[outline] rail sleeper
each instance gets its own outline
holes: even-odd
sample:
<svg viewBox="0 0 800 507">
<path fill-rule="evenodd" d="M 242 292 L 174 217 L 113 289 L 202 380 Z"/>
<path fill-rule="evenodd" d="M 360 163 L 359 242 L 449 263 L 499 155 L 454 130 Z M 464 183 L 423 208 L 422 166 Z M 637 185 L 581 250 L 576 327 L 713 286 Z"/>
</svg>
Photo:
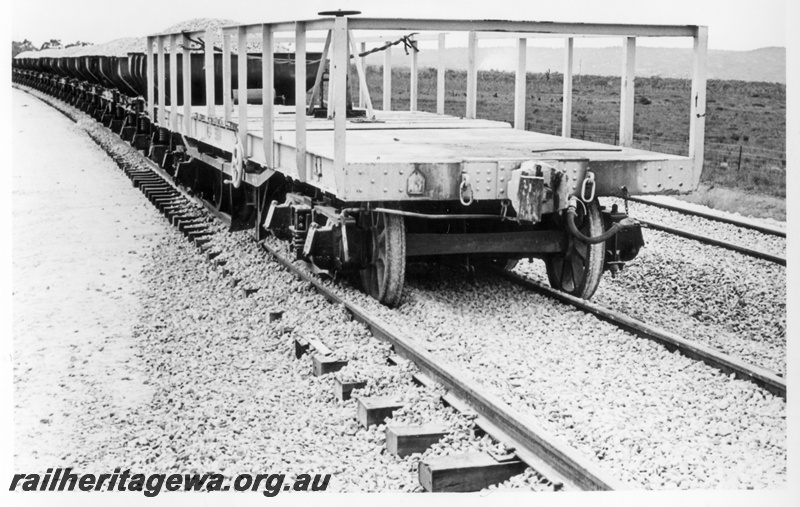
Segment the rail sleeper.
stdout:
<svg viewBox="0 0 800 507">
<path fill-rule="evenodd" d="M 432 445 L 436 443 L 449 433 L 445 425 L 437 424 L 427 424 L 418 426 L 387 426 L 385 433 L 386 435 L 385 445 L 388 452 L 401 458 L 416 453 L 423 453 Z"/>
<path fill-rule="evenodd" d="M 322 376 L 336 372 L 347 366 L 348 362 L 347 360 L 341 360 L 337 358 L 319 354 L 315 354 L 312 359 L 313 363 L 313 370 L 314 376 Z"/>
<path fill-rule="evenodd" d="M 403 407 L 403 404 L 397 400 L 394 396 L 375 396 L 373 397 L 361 397 L 358 399 L 357 418 L 359 424 L 365 428 L 375 424 L 381 424 L 397 410 Z"/>
<path fill-rule="evenodd" d="M 341 401 L 346 401 L 352 398 L 353 391 L 357 389 L 362 389 L 367 386 L 367 382 L 358 380 L 352 381 L 344 381 L 337 377 L 334 380 L 334 394 L 335 398 Z"/>
<path fill-rule="evenodd" d="M 518 460 L 499 462 L 486 453 L 465 453 L 430 459 L 419 463 L 418 472 L 419 483 L 428 492 L 472 492 L 481 490 L 491 485 L 503 482 L 515 475 L 522 473 L 528 466 L 523 462 Z"/>
</svg>

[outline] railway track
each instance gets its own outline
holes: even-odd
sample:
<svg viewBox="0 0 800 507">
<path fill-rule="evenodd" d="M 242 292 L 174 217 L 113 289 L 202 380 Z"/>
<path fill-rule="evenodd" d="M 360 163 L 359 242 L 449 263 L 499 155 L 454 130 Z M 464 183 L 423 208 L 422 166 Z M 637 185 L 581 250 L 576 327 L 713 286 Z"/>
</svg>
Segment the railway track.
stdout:
<svg viewBox="0 0 800 507">
<path fill-rule="evenodd" d="M 373 336 L 390 343 L 399 355 L 414 362 L 423 373 L 420 377 L 423 383 L 437 382 L 447 388 L 451 397 L 450 404 L 460 407 L 462 411 L 475 410 L 481 418 L 475 423 L 496 439 L 515 449 L 518 457 L 557 484 L 564 484 L 566 489 L 627 489 L 631 487 L 615 480 L 557 440 L 549 438 L 544 430 L 487 392 L 464 372 L 433 355 L 406 334 L 372 315 L 365 308 L 340 296 L 311 273 L 311 268 L 304 269 L 267 241 L 262 241 L 261 246 L 297 277 L 313 285 L 316 291 L 334 304 L 344 306 L 354 319 L 365 325 Z M 786 384 L 784 379 L 766 369 L 751 365 L 699 343 L 684 338 L 602 306 L 555 290 L 507 271 L 496 270 L 500 275 L 514 283 L 589 313 L 630 333 L 662 344 L 670 351 L 677 350 L 684 355 L 754 384 L 786 400 Z M 171 219 L 197 247 L 203 247 L 204 232 L 191 230 L 192 225 L 203 221 L 190 212 Z M 161 209 L 169 205 L 171 195 L 158 195 L 169 183 L 164 181 L 162 186 L 140 185 L 144 194 Z M 217 213 L 209 203 L 202 202 L 209 212 Z M 162 172 L 153 162 L 147 161 L 155 172 Z M 229 217 L 217 214 L 219 218 L 229 225 Z"/>
<path fill-rule="evenodd" d="M 702 243 L 736 252 L 754 258 L 785 266 L 787 261 L 785 256 L 771 252 L 764 248 L 756 248 L 738 242 L 688 230 L 684 227 L 678 227 L 666 224 L 661 221 L 644 218 L 637 216 L 637 220 L 644 227 Z M 742 230 L 785 239 L 787 234 L 784 229 L 754 220 L 739 219 L 663 203 L 645 196 L 628 196 L 627 201 L 638 203 L 653 208 L 665 210 L 689 217 L 695 217 L 705 220 L 733 226 Z"/>
<path fill-rule="evenodd" d="M 662 231 L 677 236 L 701 242 L 702 243 L 722 248 L 736 252 L 755 258 L 786 266 L 786 258 L 782 256 L 776 255 L 734 243 L 718 239 L 669 226 L 654 221 L 638 219 L 638 221 L 645 227 L 650 229 Z"/>
<path fill-rule="evenodd" d="M 630 201 L 668 210 L 691 216 L 695 216 L 710 220 L 716 221 L 759 232 L 784 238 L 786 237 L 786 230 L 779 227 L 772 226 L 768 224 L 754 220 L 724 216 L 660 202 L 650 198 L 642 196 L 630 196 L 626 199 Z"/>
<path fill-rule="evenodd" d="M 712 235 L 692 231 L 685 228 L 666 224 L 659 220 L 648 219 L 634 214 L 643 228 L 660 231 L 665 233 L 736 252 L 750 257 L 781 265 L 786 267 L 786 257 L 769 251 L 726 239 L 721 239 Z M 783 239 L 786 237 L 785 231 L 775 227 L 753 221 L 741 220 L 664 204 L 644 197 L 634 197 L 628 196 L 627 201 L 639 203 L 651 207 L 681 214 L 687 216 L 734 226 L 743 230 Z M 621 199 L 618 204 L 622 203 Z"/>
<path fill-rule="evenodd" d="M 681 354 L 709 365 L 727 374 L 733 374 L 738 378 L 750 381 L 762 388 L 786 400 L 786 381 L 774 372 L 745 362 L 700 343 L 692 341 L 665 330 L 588 300 L 581 299 L 559 291 L 554 290 L 542 284 L 512 272 L 496 269 L 498 275 L 521 286 L 589 313 L 634 335 L 660 343 L 671 351 L 678 350 Z"/>
<path fill-rule="evenodd" d="M 566 489 L 629 489 L 630 485 L 616 480 L 572 448 L 550 437 L 544 429 L 485 390 L 462 370 L 436 357 L 403 332 L 385 322 L 357 304 L 346 300 L 265 240 L 261 245 L 294 274 L 314 286 L 317 291 L 332 303 L 345 306 L 352 316 L 367 327 L 373 335 L 392 344 L 397 353 L 413 361 L 423 373 L 419 377 L 422 382 L 437 382 L 449 391 L 450 403 L 465 410 L 474 410 L 477 414 L 476 424 L 498 440 L 515 449 L 516 456 Z M 577 306 L 636 335 L 660 342 L 668 348 L 681 350 L 683 354 L 750 381 L 785 399 L 785 381 L 768 371 L 748 365 L 736 359 L 634 320 L 618 313 L 556 291 L 504 271 L 504 276 L 516 283 L 563 302 Z M 122 168 L 144 195 L 191 241 L 202 251 L 209 240 L 214 223 L 198 206 L 229 225 L 230 218 L 172 184 L 167 174 L 154 163 L 147 161 L 149 171 L 137 170 L 122 163 Z"/>
<path fill-rule="evenodd" d="M 423 374 L 417 377 L 421 383 L 430 385 L 434 382 L 448 389 L 447 401 L 461 412 L 472 411 L 477 412 L 476 426 L 514 450 L 518 458 L 566 490 L 612 490 L 629 489 L 633 487 L 615 479 L 572 448 L 555 439 L 536 423 L 518 412 L 484 389 L 465 372 L 430 353 L 414 339 L 375 316 L 361 306 L 340 296 L 308 271 L 301 268 L 277 248 L 264 241 L 260 245 L 294 275 L 313 286 L 315 290 L 333 304 L 344 306 L 354 319 L 365 325 L 373 336 L 391 344 L 398 355 L 413 362 Z M 208 242 L 210 221 L 188 202 L 200 202 L 165 180 L 163 171 L 151 161 L 146 161 L 153 174 L 123 166 L 123 170 L 148 199 L 192 242 L 200 249 Z M 230 226 L 230 218 L 217 212 L 210 204 L 202 201 L 204 208 Z M 186 201 L 185 206 L 179 203 L 180 198 Z"/>
<path fill-rule="evenodd" d="M 430 353 L 411 337 L 375 316 L 359 305 L 343 298 L 327 287 L 315 276 L 299 267 L 276 248 L 262 241 L 263 248 L 296 276 L 313 285 L 317 292 L 334 304 L 343 305 L 354 319 L 364 324 L 375 337 L 391 343 L 397 354 L 415 363 L 423 374 L 416 376 L 421 383 L 431 385 L 435 382 L 448 389 L 447 402 L 459 411 L 473 411 L 478 415 L 474 423 L 492 437 L 513 449 L 518 458 L 565 490 L 609 490 L 632 489 L 632 486 L 614 478 L 576 451 L 550 435 L 535 422 L 524 416 L 484 389 L 465 372 Z M 121 157 L 112 157 L 132 182 L 168 220 L 211 260 L 217 256 L 206 247 L 213 232 L 214 222 L 211 215 L 224 225 L 230 225 L 230 217 L 218 212 L 208 203 L 192 196 L 172 183 L 167 173 L 150 160 L 141 159 L 148 169 L 139 169 L 128 163 Z"/>
<path fill-rule="evenodd" d="M 319 293 L 334 304 L 344 305 L 354 318 L 365 325 L 376 338 L 389 342 L 399 354 L 415 363 L 425 375 L 445 387 L 462 402 L 477 412 L 481 419 L 477 422 L 488 433 L 515 448 L 518 456 L 532 467 L 555 482 L 563 482 L 567 489 L 596 490 L 630 489 L 630 486 L 612 478 L 572 449 L 551 437 L 535 422 L 528 419 L 488 392 L 463 371 L 430 353 L 411 337 L 375 316 L 359 305 L 340 296 L 320 282 L 318 278 L 298 266 L 277 249 L 264 242 L 263 247 L 299 278 L 312 284 Z"/>
<path fill-rule="evenodd" d="M 709 245 L 739 253 L 746 256 L 774 263 L 786 267 L 786 257 L 767 250 L 763 248 L 756 248 L 710 235 L 692 231 L 666 224 L 658 220 L 653 220 L 636 216 L 636 220 L 645 228 L 663 232 Z M 663 203 L 641 196 L 628 196 L 626 200 L 655 208 L 674 212 L 690 217 L 695 217 L 737 227 L 741 229 L 779 238 L 786 238 L 786 230 L 755 221 L 722 216 Z"/>
</svg>

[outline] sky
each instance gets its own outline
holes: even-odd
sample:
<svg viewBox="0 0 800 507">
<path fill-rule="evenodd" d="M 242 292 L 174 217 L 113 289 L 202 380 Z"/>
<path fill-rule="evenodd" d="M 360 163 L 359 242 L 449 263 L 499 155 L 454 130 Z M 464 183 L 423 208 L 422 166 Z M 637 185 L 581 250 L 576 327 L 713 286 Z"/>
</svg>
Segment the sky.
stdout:
<svg viewBox="0 0 800 507">
<path fill-rule="evenodd" d="M 247 23 L 316 18 L 319 11 L 341 8 L 362 11 L 364 16 L 379 17 L 502 19 L 545 21 L 703 25 L 709 25 L 709 49 L 744 50 L 786 45 L 786 0 L 496 0 L 488 1 L 376 0 L 294 0 L 290 2 L 263 0 L 169 0 L 138 0 L 134 2 L 120 2 L 108 0 L 12 0 L 12 40 L 29 39 L 38 45 L 53 38 L 66 43 L 79 40 L 100 43 L 123 37 L 143 36 L 188 19 L 202 17 L 225 18 Z M 683 44 L 671 40 L 647 41 L 642 45 L 672 46 Z M 616 43 L 597 42 L 596 45 L 611 45 Z"/>
</svg>

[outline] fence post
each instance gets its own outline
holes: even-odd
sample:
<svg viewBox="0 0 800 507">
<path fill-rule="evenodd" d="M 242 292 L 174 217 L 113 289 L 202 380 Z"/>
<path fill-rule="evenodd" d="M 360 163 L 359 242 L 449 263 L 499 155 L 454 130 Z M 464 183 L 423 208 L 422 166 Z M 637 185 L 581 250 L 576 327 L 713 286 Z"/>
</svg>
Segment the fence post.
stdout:
<svg viewBox="0 0 800 507">
<path fill-rule="evenodd" d="M 740 172 L 741 169 L 742 157 L 743 146 L 741 144 L 739 147 L 739 152 L 737 169 L 737 173 Z"/>
</svg>

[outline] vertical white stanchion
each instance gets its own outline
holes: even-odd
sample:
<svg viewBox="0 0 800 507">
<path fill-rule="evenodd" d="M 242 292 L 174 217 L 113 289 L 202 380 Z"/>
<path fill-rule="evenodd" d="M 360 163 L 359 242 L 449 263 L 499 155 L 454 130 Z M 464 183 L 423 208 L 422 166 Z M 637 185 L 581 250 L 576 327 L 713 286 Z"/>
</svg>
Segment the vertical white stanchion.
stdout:
<svg viewBox="0 0 800 507">
<path fill-rule="evenodd" d="M 564 137 L 571 137 L 572 108 L 573 68 L 573 59 L 574 39 L 570 37 L 566 39 L 565 48 L 565 67 L 563 77 L 563 94 L 562 117 L 562 130 L 561 135 Z"/>
<path fill-rule="evenodd" d="M 619 145 L 623 147 L 633 147 L 634 104 L 635 90 L 634 86 L 635 78 L 635 67 L 636 37 L 626 37 L 623 41 L 623 55 L 621 84 L 620 105 Z"/>
<path fill-rule="evenodd" d="M 525 130 L 526 93 L 527 55 L 527 38 L 519 38 L 517 42 L 518 54 L 517 68 L 515 79 L 515 105 L 514 128 L 520 130 Z"/>
</svg>

